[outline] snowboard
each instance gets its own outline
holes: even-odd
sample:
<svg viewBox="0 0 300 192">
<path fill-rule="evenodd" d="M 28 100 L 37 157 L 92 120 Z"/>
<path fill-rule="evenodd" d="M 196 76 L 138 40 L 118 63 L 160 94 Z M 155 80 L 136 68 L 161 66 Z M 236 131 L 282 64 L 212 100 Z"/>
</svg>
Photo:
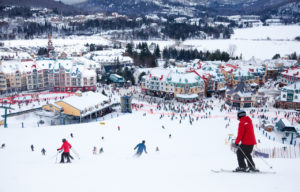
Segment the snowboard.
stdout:
<svg viewBox="0 0 300 192">
<path fill-rule="evenodd" d="M 274 171 L 266 171 L 252 172 L 253 171 L 247 172 L 238 172 L 234 170 L 229 170 L 225 169 L 213 170 L 214 169 L 210 170 L 214 173 L 234 173 L 243 174 L 241 173 L 248 174 L 276 174 L 276 172 Z"/>
</svg>

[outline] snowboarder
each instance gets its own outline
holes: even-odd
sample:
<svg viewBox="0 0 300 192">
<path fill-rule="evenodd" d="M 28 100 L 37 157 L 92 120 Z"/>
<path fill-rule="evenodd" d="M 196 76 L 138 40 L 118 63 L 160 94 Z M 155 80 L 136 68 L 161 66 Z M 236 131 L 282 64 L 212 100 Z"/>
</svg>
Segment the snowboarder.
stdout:
<svg viewBox="0 0 300 192">
<path fill-rule="evenodd" d="M 34 147 L 35 146 L 31 145 L 31 150 L 34 151 Z"/>
<path fill-rule="evenodd" d="M 65 139 L 62 139 L 63 144 L 62 145 L 59 149 L 56 150 L 59 151 L 63 149 L 64 151 L 61 156 L 61 160 L 60 163 L 64 163 L 64 158 L 67 158 L 67 163 L 71 163 L 70 158 L 70 150 L 72 147 L 70 143 Z"/>
<path fill-rule="evenodd" d="M 5 143 L 4 143 L 1 145 L 1 149 L 4 149 L 5 147 Z"/>
<path fill-rule="evenodd" d="M 46 151 L 44 148 L 41 150 L 42 155 L 45 155 Z"/>
<path fill-rule="evenodd" d="M 256 142 L 252 120 L 251 121 L 250 117 L 246 116 L 246 112 L 243 110 L 239 110 L 237 114 L 237 117 L 239 121 L 238 134 L 236 139 L 234 145 L 237 149 L 237 156 L 239 167 L 234 170 L 238 172 L 241 171 L 249 171 L 258 172 L 257 168 L 256 170 L 254 162 L 251 155 L 253 148 L 256 143 Z M 248 168 L 247 169 L 245 162 L 245 158 L 247 161 Z M 238 144 L 241 142 L 241 145 Z"/>
<path fill-rule="evenodd" d="M 118 126 L 118 131 L 120 131 L 120 126 Z"/>
<path fill-rule="evenodd" d="M 71 138 L 73 138 L 73 133 L 70 134 Z"/>
<path fill-rule="evenodd" d="M 103 153 L 104 151 L 102 147 L 101 147 L 99 151 L 99 154 Z"/>
<path fill-rule="evenodd" d="M 142 152 L 143 154 L 143 151 L 147 154 L 145 143 L 145 141 L 144 139 L 141 143 L 137 144 L 135 148 L 134 149 L 134 150 L 137 149 L 137 151 L 135 155 L 138 157 L 141 156 Z"/>
</svg>

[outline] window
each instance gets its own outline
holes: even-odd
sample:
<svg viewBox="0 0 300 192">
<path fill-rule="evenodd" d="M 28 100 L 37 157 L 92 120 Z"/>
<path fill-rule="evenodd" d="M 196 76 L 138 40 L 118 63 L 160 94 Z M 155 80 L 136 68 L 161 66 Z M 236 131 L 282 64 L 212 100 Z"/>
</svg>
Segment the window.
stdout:
<svg viewBox="0 0 300 192">
<path fill-rule="evenodd" d="M 238 95 L 234 95 L 233 98 L 235 100 L 240 100 L 240 97 Z"/>
</svg>

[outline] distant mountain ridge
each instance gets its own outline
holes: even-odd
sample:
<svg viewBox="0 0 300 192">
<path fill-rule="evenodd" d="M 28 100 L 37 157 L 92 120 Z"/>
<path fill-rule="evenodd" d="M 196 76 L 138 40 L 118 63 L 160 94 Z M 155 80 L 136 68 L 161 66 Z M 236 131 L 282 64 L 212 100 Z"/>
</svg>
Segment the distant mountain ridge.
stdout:
<svg viewBox="0 0 300 192">
<path fill-rule="evenodd" d="M 9 5 L 14 6 L 30 7 L 41 8 L 56 9 L 60 12 L 64 14 L 78 14 L 82 12 L 81 10 L 76 7 L 62 3 L 61 1 L 47 0 L 1 0 L 0 2 L 0 6 L 5 6 Z"/>
<path fill-rule="evenodd" d="M 224 15 L 245 14 L 259 14 L 263 12 L 278 8 L 292 2 L 299 2 L 299 0 L 126 0 L 128 1 L 120 0 L 87 0 L 87 1 L 80 3 L 74 5 L 74 6 L 91 11 L 98 11 L 117 12 L 130 15 L 140 14 L 141 15 L 149 13 L 158 13 L 171 7 L 174 8 L 174 7 L 183 8 L 181 7 L 193 8 L 199 11 L 208 11 L 212 14 Z"/>
<path fill-rule="evenodd" d="M 67 14 L 78 14 L 96 12 L 116 12 L 128 15 L 144 15 L 152 13 L 167 13 L 171 12 L 178 15 L 184 15 L 185 10 L 190 13 L 189 15 L 197 16 L 204 12 L 209 15 L 231 15 L 240 14 L 244 15 L 249 14 L 256 14 L 261 15 L 267 12 L 275 12 L 290 3 L 299 2 L 299 0 L 125 0 L 88 0 L 84 2 L 70 5 L 66 5 L 60 1 L 48 0 L 1 0 L 0 5 L 11 5 L 31 7 L 37 7 L 53 9 L 57 9 L 60 13 Z M 182 11 L 176 12 L 177 9 Z"/>
</svg>

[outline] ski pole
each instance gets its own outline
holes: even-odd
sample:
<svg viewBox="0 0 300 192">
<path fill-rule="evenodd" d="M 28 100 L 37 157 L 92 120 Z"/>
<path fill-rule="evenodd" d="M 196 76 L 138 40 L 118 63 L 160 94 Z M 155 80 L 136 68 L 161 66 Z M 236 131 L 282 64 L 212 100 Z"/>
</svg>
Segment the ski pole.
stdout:
<svg viewBox="0 0 300 192">
<path fill-rule="evenodd" d="M 58 155 L 59 151 L 57 153 L 49 158 L 49 160 L 54 158 Z"/>
<path fill-rule="evenodd" d="M 259 156 L 259 158 L 270 168 L 268 169 L 272 169 L 272 166 L 269 164 L 268 164 L 266 160 Z"/>
<path fill-rule="evenodd" d="M 80 156 L 79 155 L 73 147 L 71 149 L 74 154 L 78 157 L 79 160 L 80 158 Z"/>
<path fill-rule="evenodd" d="M 56 155 L 56 158 L 55 163 L 57 163 L 57 157 L 59 153 L 59 150 Z"/>
<path fill-rule="evenodd" d="M 58 154 L 62 151 L 58 151 L 56 155 L 56 158 L 55 163 L 57 163 L 57 158 Z"/>
</svg>

